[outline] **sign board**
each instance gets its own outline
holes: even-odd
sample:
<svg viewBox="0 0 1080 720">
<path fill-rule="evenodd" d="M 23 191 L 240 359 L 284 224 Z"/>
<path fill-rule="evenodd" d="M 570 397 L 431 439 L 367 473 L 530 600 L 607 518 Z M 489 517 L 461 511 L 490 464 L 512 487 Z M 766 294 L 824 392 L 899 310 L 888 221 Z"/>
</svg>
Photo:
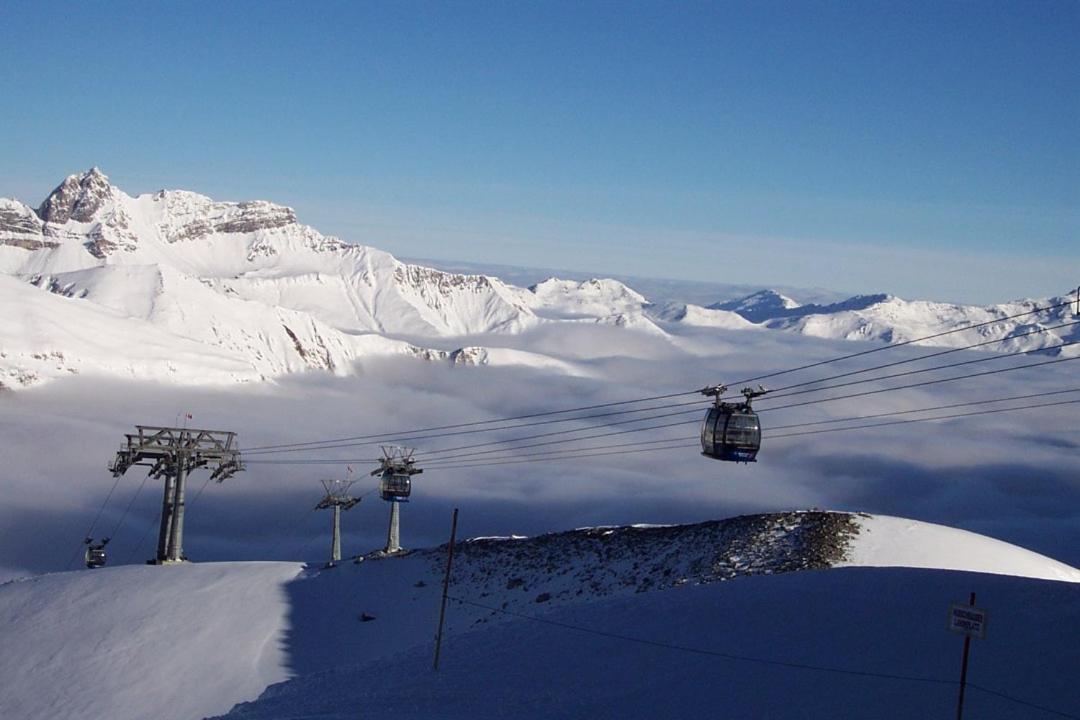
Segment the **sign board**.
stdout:
<svg viewBox="0 0 1080 720">
<path fill-rule="evenodd" d="M 951 604 L 949 618 L 949 629 L 972 637 L 985 638 L 986 634 L 987 613 L 984 609 L 962 604 Z"/>
</svg>

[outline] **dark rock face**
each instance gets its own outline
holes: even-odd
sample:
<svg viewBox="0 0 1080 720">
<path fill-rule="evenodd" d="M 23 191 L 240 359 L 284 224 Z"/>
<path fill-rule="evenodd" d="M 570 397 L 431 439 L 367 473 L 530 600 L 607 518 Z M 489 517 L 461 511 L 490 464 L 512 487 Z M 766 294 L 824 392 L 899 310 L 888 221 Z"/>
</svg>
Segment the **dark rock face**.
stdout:
<svg viewBox="0 0 1080 720">
<path fill-rule="evenodd" d="M 45 222 L 62 224 L 72 220 L 79 222 L 90 222 L 95 214 L 112 194 L 112 188 L 106 176 L 96 167 L 84 174 L 70 176 L 50 194 L 37 211 L 38 216 Z"/>
<path fill-rule="evenodd" d="M 455 551 L 453 584 L 477 598 L 517 589 L 535 602 L 604 596 L 624 592 L 644 592 L 691 584 L 707 584 L 744 576 L 828 568 L 846 559 L 851 540 L 859 533 L 855 515 L 840 512 L 806 511 L 741 516 L 725 520 L 678 526 L 593 528 L 520 539 L 479 539 L 460 542 Z M 429 556 L 435 573 L 445 562 L 445 548 L 415 552 Z"/>
<path fill-rule="evenodd" d="M 0 235 L 8 235 L 0 238 L 0 245 L 14 246 L 30 250 L 37 250 L 47 248 L 54 248 L 58 246 L 57 242 L 45 240 L 42 223 L 33 210 L 23 204 L 6 201 L 0 201 Z"/>
<path fill-rule="evenodd" d="M 214 230 L 221 233 L 245 233 L 276 228 L 296 223 L 297 219 L 294 212 L 291 208 L 275 205 L 267 202 L 256 201 L 252 202 L 243 202 L 238 205 L 240 213 L 238 217 L 233 217 L 223 222 L 215 224 Z"/>
<path fill-rule="evenodd" d="M 0 232 L 5 232 L 40 235 L 42 231 L 41 221 L 24 206 L 19 205 L 0 205 Z"/>
</svg>

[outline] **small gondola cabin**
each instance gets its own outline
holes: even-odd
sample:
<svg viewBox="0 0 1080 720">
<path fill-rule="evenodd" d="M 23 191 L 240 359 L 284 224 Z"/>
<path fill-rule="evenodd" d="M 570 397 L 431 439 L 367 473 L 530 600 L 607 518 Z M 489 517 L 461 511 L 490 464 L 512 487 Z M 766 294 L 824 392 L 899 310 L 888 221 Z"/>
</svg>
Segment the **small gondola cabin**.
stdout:
<svg viewBox="0 0 1080 720">
<path fill-rule="evenodd" d="M 105 566 L 107 561 L 105 546 L 108 542 L 108 538 L 100 543 L 94 543 L 88 538 L 86 542 L 87 546 L 84 555 L 84 559 L 86 567 L 91 569 Z"/>
<path fill-rule="evenodd" d="M 701 434 L 702 455 L 718 460 L 747 463 L 755 462 L 761 443 L 761 427 L 759 418 L 751 406 L 752 399 L 765 393 L 764 388 L 756 391 L 746 388 L 742 392 L 746 399 L 741 403 L 721 402 L 720 396 L 726 388 L 719 386 L 702 391 L 717 398 L 714 406 L 708 410 L 702 423 Z"/>
<path fill-rule="evenodd" d="M 411 492 L 411 477 L 409 473 L 405 472 L 395 472 L 392 470 L 387 470 L 382 473 L 380 484 L 380 495 L 383 500 L 390 501 L 407 502 Z"/>
</svg>

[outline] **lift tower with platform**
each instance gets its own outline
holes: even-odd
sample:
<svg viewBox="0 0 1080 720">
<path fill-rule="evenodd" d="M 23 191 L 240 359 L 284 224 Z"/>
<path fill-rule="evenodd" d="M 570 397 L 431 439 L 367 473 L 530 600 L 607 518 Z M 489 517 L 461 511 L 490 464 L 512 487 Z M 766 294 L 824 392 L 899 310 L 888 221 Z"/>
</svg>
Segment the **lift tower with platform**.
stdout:
<svg viewBox="0 0 1080 720">
<path fill-rule="evenodd" d="M 349 496 L 349 490 L 354 481 L 338 480 L 321 480 L 326 492 L 322 500 L 316 505 L 315 509 L 333 509 L 331 557 L 326 567 L 334 567 L 341 559 L 341 511 L 350 509 L 361 502 L 361 498 Z"/>
<path fill-rule="evenodd" d="M 235 432 L 168 427 L 136 426 L 136 432 L 125 436 L 126 440 L 109 467 L 115 478 L 123 475 L 131 466 L 150 466 L 149 474 L 156 479 L 164 479 L 164 491 L 156 556 L 148 564 L 166 564 L 186 561 L 182 549 L 186 480 L 191 471 L 199 468 L 212 466 L 210 479 L 220 483 L 236 472 L 243 470 Z"/>
<path fill-rule="evenodd" d="M 422 473 L 422 469 L 415 467 L 415 461 L 412 456 L 414 451 L 408 448 L 395 446 L 382 446 L 383 457 L 380 461 L 380 467 L 371 472 L 371 476 L 380 476 L 380 497 L 390 503 L 390 519 L 385 554 L 393 554 L 401 552 L 400 537 L 400 502 L 407 502 L 411 492 L 411 476 Z"/>
</svg>

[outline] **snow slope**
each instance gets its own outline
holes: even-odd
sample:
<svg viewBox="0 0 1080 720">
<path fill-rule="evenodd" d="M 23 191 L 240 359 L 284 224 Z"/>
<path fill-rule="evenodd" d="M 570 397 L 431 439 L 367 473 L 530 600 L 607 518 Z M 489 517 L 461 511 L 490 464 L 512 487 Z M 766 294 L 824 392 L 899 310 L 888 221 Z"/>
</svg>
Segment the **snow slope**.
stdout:
<svg viewBox="0 0 1080 720">
<path fill-rule="evenodd" d="M 51 718 L 197 718 L 227 710 L 234 703 L 258 694 L 267 685 L 287 678 L 285 650 L 279 643 L 289 614 L 284 586 L 302 571 L 295 563 L 218 563 L 175 567 L 126 566 L 91 572 L 57 573 L 0 585 L 0 621 L 5 650 L 0 656 L 0 717 L 23 720 Z"/>
<path fill-rule="evenodd" d="M 955 710 L 962 639 L 944 628 L 949 603 L 965 601 L 973 588 L 990 612 L 989 636 L 972 647 L 964 717 L 998 720 L 1055 717 L 1023 703 L 1033 703 L 1075 716 L 1080 710 L 1073 672 L 1078 658 L 1068 628 L 1080 627 L 1080 586 L 1007 577 L 924 570 L 849 568 L 745 578 L 723 583 L 528 612 L 546 622 L 521 618 L 468 630 L 455 625 L 445 642 L 438 674 L 432 671 L 430 642 L 380 662 L 349 663 L 269 688 L 258 702 L 239 706 L 225 717 L 250 720 L 377 718 L 481 720 L 500 718 L 678 718 L 719 717 L 735 719 L 875 718 L 894 719 L 949 717 Z M 458 621 L 462 606 L 450 604 L 450 622 Z M 1018 699 L 1013 703 L 982 688 Z"/>
<path fill-rule="evenodd" d="M 582 711 L 659 716 L 665 703 L 719 702 L 731 692 L 730 683 L 714 681 L 686 693 L 705 678 L 699 660 L 611 643 L 597 650 L 594 638 L 577 646 L 560 631 L 490 610 L 496 608 L 682 644 L 835 665 L 950 676 L 943 668 L 924 666 L 927 649 L 956 643 L 940 640 L 944 608 L 972 587 L 995 589 L 986 602 L 1000 618 L 1008 607 L 1035 617 L 1052 609 L 1067 622 L 1080 616 L 1080 572 L 1039 555 L 970 533 L 898 519 L 815 512 L 750 516 L 690 526 L 595 528 L 524 539 L 476 539 L 459 545 L 453 583 L 455 597 L 480 605 L 452 605 L 447 648 L 448 681 L 426 673 L 446 551 L 439 548 L 305 572 L 293 563 L 224 563 L 167 567 L 132 566 L 42 576 L 0 585 L 0 690 L 0 716 L 24 718 L 199 718 L 256 698 L 267 685 L 296 678 L 269 691 L 262 702 L 236 710 L 239 717 L 382 716 L 396 708 L 410 717 L 505 717 L 514 709 L 528 717 L 577 716 Z M 803 572 L 866 559 L 876 565 L 904 564 L 906 550 L 883 541 L 892 522 L 904 523 L 904 542 L 947 548 L 942 565 L 955 565 L 955 557 L 981 558 L 976 569 L 1073 580 L 1045 585 L 1012 577 L 865 569 Z M 1074 651 L 1066 636 L 1044 630 L 1026 645 L 1048 661 Z M 1062 696 L 1033 673 L 1003 685 L 1055 693 L 1035 697 L 1060 702 Z M 1023 618 L 1002 624 L 1002 639 L 1020 631 Z M 621 681 L 606 690 L 592 684 L 616 671 Z M 735 705 L 733 716 L 751 716 L 756 705 Z M 885 607 L 895 615 L 895 628 L 879 621 Z M 611 706 L 612 693 L 626 700 Z M 821 708 L 834 698 L 823 692 Z"/>
<path fill-rule="evenodd" d="M 849 547 L 847 559 L 837 565 L 880 567 L 932 568 L 1009 575 L 1080 583 L 1080 570 L 1033 553 L 1011 544 L 955 528 L 888 516 L 859 515 L 856 519 L 859 529 L 859 539 Z"/>
<path fill-rule="evenodd" d="M 211 347 L 187 338 L 179 338 L 158 326 L 138 318 L 124 316 L 108 308 L 48 293 L 10 277 L 0 275 L 0 305 L 6 310 L 0 314 L 0 388 L 30 385 L 45 379 L 80 373 L 123 376 L 170 381 L 196 378 L 202 384 L 218 384 L 259 380 L 261 375 L 244 359 L 219 348 Z"/>
</svg>

